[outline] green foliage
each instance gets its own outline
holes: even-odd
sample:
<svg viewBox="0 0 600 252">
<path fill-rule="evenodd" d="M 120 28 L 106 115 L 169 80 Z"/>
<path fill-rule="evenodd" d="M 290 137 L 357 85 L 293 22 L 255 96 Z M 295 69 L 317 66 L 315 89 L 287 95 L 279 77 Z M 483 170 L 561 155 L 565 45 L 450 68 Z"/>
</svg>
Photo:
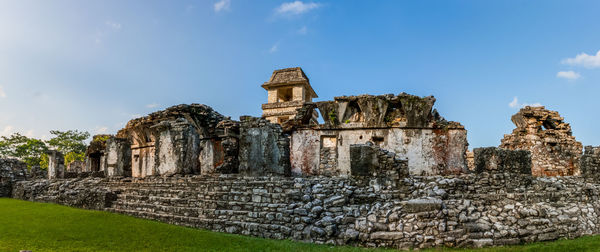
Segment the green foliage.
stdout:
<svg viewBox="0 0 600 252">
<path fill-rule="evenodd" d="M 329 117 L 329 121 L 330 119 L 331 124 L 335 124 L 333 125 L 337 124 L 337 116 L 335 112 L 334 111 L 330 111 L 328 115 Z"/>
<path fill-rule="evenodd" d="M 112 136 L 108 135 L 98 135 L 94 136 L 94 137 L 92 141 L 97 142 L 105 142 Z"/>
<path fill-rule="evenodd" d="M 68 152 L 64 157 L 65 165 L 72 163 L 70 162 L 79 161 L 84 161 L 85 159 L 85 154 L 84 152 L 80 153 L 74 152 Z"/>
<path fill-rule="evenodd" d="M 55 149 L 65 154 L 65 165 L 75 160 L 84 160 L 87 146 L 84 141 L 91 135 L 87 132 L 81 132 L 76 130 L 62 131 L 54 130 L 49 132 L 55 136 L 46 142 L 42 140 L 25 136 L 15 133 L 8 137 L 4 136 L 0 137 L 0 158 L 16 158 L 26 163 L 29 168 L 38 165 L 43 169 L 48 168 L 48 157 L 45 153 L 51 148 Z"/>
<path fill-rule="evenodd" d="M 84 141 L 90 137 L 89 133 L 85 131 L 81 132 L 77 130 L 60 131 L 56 130 L 49 131 L 54 137 L 47 141 L 48 145 L 64 154 L 65 155 L 64 164 L 67 165 L 72 162 L 76 160 L 83 161 L 85 158 L 85 154 L 87 146 Z"/>
<path fill-rule="evenodd" d="M 47 154 L 45 153 L 42 154 L 40 159 L 41 159 L 39 164 L 41 169 L 47 169 L 49 165 L 49 158 Z"/>
<path fill-rule="evenodd" d="M 24 136 L 18 133 L 15 133 L 8 137 L 4 136 L 0 137 L 0 157 L 5 158 L 14 158 L 19 159 L 27 164 L 28 168 L 38 165 L 42 161 L 41 157 L 48 149 L 48 148 L 45 142 L 41 140 Z"/>
<path fill-rule="evenodd" d="M 87 145 L 83 142 L 91 136 L 88 132 L 81 132 L 77 130 L 60 131 L 56 130 L 51 130 L 50 133 L 55 136 L 46 142 L 47 144 L 62 153 L 67 153 L 71 152 L 80 153 L 85 153 Z"/>
</svg>

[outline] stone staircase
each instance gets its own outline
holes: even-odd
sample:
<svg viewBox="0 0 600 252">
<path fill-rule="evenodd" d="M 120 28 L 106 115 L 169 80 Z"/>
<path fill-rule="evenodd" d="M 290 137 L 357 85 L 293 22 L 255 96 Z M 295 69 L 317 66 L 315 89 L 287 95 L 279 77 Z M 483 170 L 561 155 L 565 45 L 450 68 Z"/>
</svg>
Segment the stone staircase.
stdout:
<svg viewBox="0 0 600 252">
<path fill-rule="evenodd" d="M 231 233 L 236 233 L 271 238 L 279 238 L 281 230 L 290 232 L 289 228 L 284 226 L 289 225 L 290 217 L 284 218 L 282 214 L 275 214 L 274 212 L 286 211 L 288 205 L 284 192 L 279 192 L 270 193 L 263 189 L 256 191 L 252 189 L 238 192 L 230 187 L 235 187 L 234 183 L 222 185 L 212 184 L 212 187 L 208 187 L 206 182 L 191 182 L 183 183 L 179 181 L 166 181 L 160 183 L 139 181 L 127 183 L 119 182 L 108 182 L 108 186 L 114 189 L 118 194 L 117 198 L 106 211 L 147 219 L 155 220 L 172 224 Z M 268 197 L 268 200 L 263 200 L 263 197 Z M 291 214 L 293 210 L 287 210 Z"/>
</svg>

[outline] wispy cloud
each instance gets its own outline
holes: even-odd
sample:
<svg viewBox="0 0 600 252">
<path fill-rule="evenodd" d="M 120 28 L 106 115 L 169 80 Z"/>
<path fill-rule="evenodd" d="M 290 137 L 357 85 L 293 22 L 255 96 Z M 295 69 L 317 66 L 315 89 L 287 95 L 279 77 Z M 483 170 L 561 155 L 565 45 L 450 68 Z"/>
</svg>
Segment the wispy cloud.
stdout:
<svg viewBox="0 0 600 252">
<path fill-rule="evenodd" d="M 26 131 L 24 135 L 27 137 L 31 138 L 35 136 L 35 131 L 33 129 L 29 129 L 31 130 Z"/>
<path fill-rule="evenodd" d="M 308 31 L 306 26 L 302 26 L 301 28 L 297 30 L 297 33 L 301 35 L 306 35 Z"/>
<path fill-rule="evenodd" d="M 185 12 L 189 12 L 193 11 L 196 7 L 195 5 L 187 5 L 185 9 Z"/>
<path fill-rule="evenodd" d="M 146 108 L 155 108 L 159 106 L 159 104 L 157 103 L 150 103 L 152 104 L 148 104 L 147 103 Z"/>
<path fill-rule="evenodd" d="M 280 6 L 275 9 L 275 12 L 280 15 L 285 16 L 296 16 L 310 11 L 318 8 L 322 5 L 313 2 L 305 3 L 301 1 L 295 1 L 293 2 L 289 2 L 281 4 Z"/>
<path fill-rule="evenodd" d="M 2 86 L 0 86 L 0 98 L 6 98 L 6 94 Z"/>
<path fill-rule="evenodd" d="M 600 51 L 599 51 L 594 55 L 589 55 L 585 53 L 581 53 L 577 55 L 573 58 L 569 58 L 562 60 L 562 63 L 565 64 L 572 65 L 583 66 L 587 68 L 599 68 L 600 66 Z"/>
<path fill-rule="evenodd" d="M 542 106 L 540 103 L 530 103 L 532 104 L 526 103 L 520 103 L 518 99 L 519 98 L 515 96 L 512 101 L 508 104 L 509 107 L 514 108 L 521 108 L 527 106 L 537 107 Z"/>
<path fill-rule="evenodd" d="M 121 24 L 117 22 L 108 20 L 110 21 L 105 21 L 105 26 L 100 28 L 101 29 L 97 30 L 94 36 L 94 40 L 96 44 L 102 44 L 105 40 L 106 38 L 110 36 L 110 34 L 118 31 L 122 28 Z"/>
<path fill-rule="evenodd" d="M 108 131 L 108 127 L 104 126 L 97 126 L 95 130 L 95 133 L 98 134 L 106 134 Z"/>
<path fill-rule="evenodd" d="M 113 29 L 118 30 L 120 30 L 122 26 L 121 24 L 113 21 L 106 21 L 105 24 Z"/>
<path fill-rule="evenodd" d="M 269 50 L 269 53 L 274 53 L 278 51 L 279 49 L 279 42 L 275 43 Z"/>
<path fill-rule="evenodd" d="M 558 73 L 557 71 L 556 77 L 561 78 L 568 79 L 566 80 L 573 81 L 578 79 L 582 76 L 578 73 L 573 71 L 559 71 Z"/>
<path fill-rule="evenodd" d="M 8 136 L 12 134 L 13 132 L 14 134 L 14 127 L 10 125 L 8 125 L 4 127 L 0 132 L 0 136 Z"/>
<path fill-rule="evenodd" d="M 220 0 L 214 4 L 214 11 L 218 13 L 218 12 L 225 11 L 229 11 L 230 9 L 231 1 L 229 0 Z"/>
</svg>

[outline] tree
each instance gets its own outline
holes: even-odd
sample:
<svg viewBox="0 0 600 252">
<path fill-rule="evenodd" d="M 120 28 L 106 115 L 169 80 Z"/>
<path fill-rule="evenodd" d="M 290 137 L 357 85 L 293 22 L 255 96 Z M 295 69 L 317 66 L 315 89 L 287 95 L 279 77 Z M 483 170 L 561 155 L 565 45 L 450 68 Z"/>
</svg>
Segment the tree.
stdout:
<svg viewBox="0 0 600 252">
<path fill-rule="evenodd" d="M 87 146 L 84 141 L 89 138 L 90 134 L 84 131 L 72 130 L 65 131 L 51 130 L 50 133 L 55 136 L 46 142 L 49 146 L 59 151 L 65 155 L 65 166 L 74 161 L 85 161 L 85 154 Z"/>
<path fill-rule="evenodd" d="M 90 134 L 86 131 L 81 132 L 77 130 L 71 130 L 65 131 L 51 130 L 50 133 L 55 136 L 46 142 L 48 145 L 65 154 L 70 152 L 81 153 L 85 153 L 87 145 L 85 144 L 85 140 L 89 138 Z"/>
<path fill-rule="evenodd" d="M 42 160 L 42 157 L 48 149 L 47 145 L 43 141 L 39 139 L 31 138 L 24 136 L 18 133 L 15 133 L 8 137 L 4 136 L 0 137 L 0 157 L 7 158 L 14 158 L 19 159 L 26 163 L 29 168 L 36 165 L 39 165 Z"/>
<path fill-rule="evenodd" d="M 89 132 L 74 130 L 63 131 L 53 130 L 49 132 L 55 136 L 46 142 L 39 139 L 31 138 L 15 133 L 8 137 L 4 136 L 0 137 L 0 158 L 15 158 L 25 162 L 29 168 L 39 164 L 41 168 L 48 168 L 48 157 L 46 153 L 49 148 L 56 149 L 65 155 L 65 166 L 76 160 L 85 161 L 85 153 L 87 146 L 84 141 L 90 136 Z"/>
</svg>

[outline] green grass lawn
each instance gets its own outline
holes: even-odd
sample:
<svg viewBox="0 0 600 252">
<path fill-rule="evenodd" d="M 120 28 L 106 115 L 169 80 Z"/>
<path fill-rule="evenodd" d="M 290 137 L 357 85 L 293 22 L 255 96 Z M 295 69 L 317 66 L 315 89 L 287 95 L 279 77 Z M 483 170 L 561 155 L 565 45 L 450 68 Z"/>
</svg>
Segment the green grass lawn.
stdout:
<svg viewBox="0 0 600 252">
<path fill-rule="evenodd" d="M 317 245 L 288 241 L 271 240 L 205 231 L 182 227 L 105 212 L 78 209 L 53 204 L 35 203 L 11 199 L 0 198 L 0 251 L 18 251 L 24 249 L 36 251 L 385 251 L 380 249 L 374 250 L 349 247 Z M 483 252 L 498 251 L 600 251 L 600 236 L 577 239 L 502 248 L 495 248 L 475 250 Z M 474 251 L 466 250 L 438 249 L 430 251 Z"/>
</svg>

